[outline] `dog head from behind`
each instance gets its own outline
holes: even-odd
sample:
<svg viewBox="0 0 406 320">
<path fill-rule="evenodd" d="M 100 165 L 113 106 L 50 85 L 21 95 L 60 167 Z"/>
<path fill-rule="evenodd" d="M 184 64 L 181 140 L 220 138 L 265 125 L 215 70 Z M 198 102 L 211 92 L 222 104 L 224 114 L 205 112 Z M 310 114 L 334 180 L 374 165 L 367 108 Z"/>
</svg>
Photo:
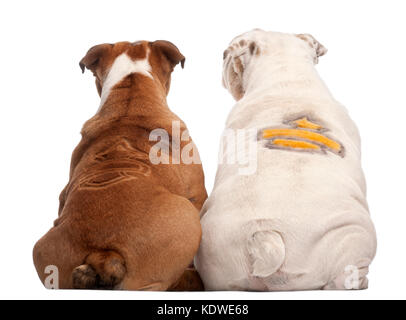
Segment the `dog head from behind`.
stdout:
<svg viewBox="0 0 406 320">
<path fill-rule="evenodd" d="M 264 31 L 260 29 L 255 29 L 234 38 L 231 42 L 228 48 L 224 51 L 223 58 L 223 84 L 225 88 L 229 90 L 232 95 L 236 100 L 240 100 L 244 96 L 248 78 L 251 71 L 258 61 L 262 61 L 263 58 L 270 59 L 276 61 L 282 61 L 285 59 L 300 58 L 305 59 L 315 64 L 318 64 L 318 58 L 326 53 L 327 49 L 312 36 L 308 34 L 290 34 Z"/>
<path fill-rule="evenodd" d="M 120 42 L 113 44 L 101 44 L 90 48 L 86 55 L 81 60 L 79 64 L 83 73 L 86 69 L 90 70 L 96 78 L 96 85 L 99 95 L 101 95 L 110 71 L 114 64 L 116 75 L 110 75 L 110 78 L 137 72 L 154 79 L 158 80 L 168 94 L 170 88 L 171 74 L 175 66 L 179 63 L 184 68 L 185 58 L 174 44 L 168 41 L 159 40 L 152 42 L 143 41 L 133 42 Z"/>
</svg>

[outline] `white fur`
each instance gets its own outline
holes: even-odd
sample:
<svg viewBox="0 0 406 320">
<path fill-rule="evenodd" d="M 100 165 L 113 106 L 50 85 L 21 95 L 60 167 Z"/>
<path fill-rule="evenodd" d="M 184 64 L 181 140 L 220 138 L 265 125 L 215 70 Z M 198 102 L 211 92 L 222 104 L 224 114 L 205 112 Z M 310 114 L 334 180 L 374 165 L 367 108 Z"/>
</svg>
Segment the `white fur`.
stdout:
<svg viewBox="0 0 406 320">
<path fill-rule="evenodd" d="M 101 99 L 99 111 L 106 101 L 109 95 L 112 88 L 128 75 L 134 73 L 139 73 L 149 77 L 153 78 L 151 74 L 152 69 L 150 64 L 148 60 L 149 53 L 148 51 L 146 58 L 139 60 L 132 60 L 126 53 L 122 53 L 121 55 L 116 58 L 104 82 L 102 90 Z"/>
<path fill-rule="evenodd" d="M 265 148 L 265 140 L 258 140 L 258 165 L 256 174 L 248 176 L 238 175 L 239 165 L 219 164 L 214 188 L 202 211 L 202 241 L 195 263 L 207 290 L 284 290 L 345 289 L 349 275 L 345 274 L 351 265 L 359 269 L 359 289 L 366 288 L 368 267 L 374 257 L 376 249 L 376 235 L 368 210 L 365 181 L 360 162 L 360 141 L 357 129 L 344 107 L 336 102 L 314 69 L 314 53 L 305 42 L 292 35 L 255 30 L 235 39 L 232 43 L 238 43 L 242 38 L 248 43 L 255 41 L 260 50 L 260 56 L 251 56 L 245 47 L 232 52 L 225 62 L 224 82 L 228 89 L 227 68 L 234 67 L 229 60 L 240 56 L 245 69 L 242 80 L 245 96 L 233 107 L 226 124 L 226 128 L 241 129 L 280 127 L 285 120 L 306 115 L 318 119 L 332 137 L 345 147 L 345 157 L 329 152 L 324 154 Z"/>
</svg>

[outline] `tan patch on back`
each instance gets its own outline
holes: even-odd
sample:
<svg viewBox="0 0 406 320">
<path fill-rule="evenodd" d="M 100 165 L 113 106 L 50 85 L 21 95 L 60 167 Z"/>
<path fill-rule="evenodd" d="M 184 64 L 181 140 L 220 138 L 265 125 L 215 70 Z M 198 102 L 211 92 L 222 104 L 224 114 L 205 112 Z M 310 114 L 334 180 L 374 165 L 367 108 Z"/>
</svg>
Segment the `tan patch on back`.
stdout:
<svg viewBox="0 0 406 320">
<path fill-rule="evenodd" d="M 310 121 L 305 117 L 289 122 L 289 127 L 274 128 L 264 129 L 261 134 L 260 138 L 270 141 L 266 146 L 271 148 L 291 150 L 314 151 L 319 151 L 325 153 L 329 151 L 342 157 L 344 156 L 344 147 L 337 141 L 322 132 L 326 131 L 322 126 L 314 122 Z"/>
<path fill-rule="evenodd" d="M 303 128 L 315 130 L 320 130 L 323 128 L 322 126 L 312 122 L 307 119 L 307 117 L 303 117 L 305 118 L 302 118 L 291 122 L 294 124 L 298 127 Z"/>
<path fill-rule="evenodd" d="M 291 148 L 300 149 L 311 149 L 318 150 L 321 148 L 320 147 L 312 143 L 304 141 L 298 141 L 286 139 L 275 139 L 273 142 L 274 145 Z"/>
</svg>

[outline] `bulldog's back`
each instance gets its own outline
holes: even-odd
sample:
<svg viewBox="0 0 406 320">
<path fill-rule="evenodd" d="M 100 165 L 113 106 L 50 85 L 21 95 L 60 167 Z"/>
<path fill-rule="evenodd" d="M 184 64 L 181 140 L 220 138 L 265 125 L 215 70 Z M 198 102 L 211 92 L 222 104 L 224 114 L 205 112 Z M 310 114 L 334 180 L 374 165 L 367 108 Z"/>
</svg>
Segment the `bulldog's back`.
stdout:
<svg viewBox="0 0 406 320">
<path fill-rule="evenodd" d="M 375 231 L 369 214 L 365 192 L 365 182 L 360 163 L 359 137 L 355 126 L 344 109 L 339 105 L 329 109 L 327 104 L 320 108 L 300 108 L 300 101 L 290 102 L 295 112 L 289 112 L 289 107 L 282 101 L 278 104 L 257 105 L 258 110 L 266 110 L 248 118 L 244 113 L 244 106 L 239 106 L 237 114 L 229 116 L 228 125 L 237 130 L 259 128 L 257 144 L 257 167 L 255 173 L 241 176 L 241 165 L 219 165 L 215 186 L 203 209 L 202 216 L 203 239 L 197 261 L 197 265 L 205 280 L 206 287 L 214 289 L 286 290 L 317 289 L 329 283 L 333 274 L 344 273 L 345 268 L 355 265 L 366 272 L 364 266 L 368 266 L 375 254 L 376 246 Z M 265 283 L 246 274 L 244 270 L 251 270 L 248 240 L 256 233 L 265 231 L 280 235 L 283 254 L 280 266 L 275 274 L 268 273 Z M 317 141 L 320 150 L 271 145 L 273 141 L 262 135 L 268 130 L 298 130 L 327 136 L 333 141 L 339 141 L 342 153 L 337 152 Z M 303 119 L 304 115 L 325 129 L 320 131 L 290 126 L 291 121 Z M 206 265 L 204 257 L 217 256 L 225 264 L 224 272 L 220 271 L 220 262 L 215 272 L 212 267 Z M 304 141 L 295 137 L 296 131 L 288 132 L 290 141 Z M 241 261 L 242 269 L 236 261 Z M 248 153 L 248 144 L 244 152 Z"/>
<path fill-rule="evenodd" d="M 37 242 L 34 248 L 34 262 L 41 280 L 46 284 L 45 267 L 55 265 L 59 270 L 59 288 L 151 290 L 165 290 L 176 287 L 178 279 L 183 290 L 201 289 L 201 280 L 195 272 L 186 272 L 199 246 L 201 234 L 198 212 L 207 196 L 201 164 L 154 163 L 151 158 L 151 150 L 156 141 L 151 141 L 151 133 L 156 129 L 162 131 L 168 136 L 175 121 L 183 134 L 186 129 L 185 125 L 169 109 L 166 103 L 166 96 L 169 90 L 171 72 L 178 63 L 184 64 L 185 58 L 172 43 L 166 41 L 104 44 L 91 48 L 80 63 L 82 70 L 90 69 L 96 77 L 96 85 L 101 97 L 100 107 L 96 115 L 85 123 L 82 132 L 82 139 L 72 155 L 69 183 L 61 193 L 59 216 L 51 230 Z M 163 148 L 159 151 L 173 160 L 173 152 Z M 182 281 L 184 272 L 189 282 Z M 166 147 L 170 141 L 163 141 Z"/>
<path fill-rule="evenodd" d="M 366 273 L 376 251 L 376 237 L 366 201 L 366 188 L 360 160 L 360 144 L 358 130 L 343 106 L 336 102 L 315 71 L 313 63 L 327 51 L 309 35 L 284 35 L 255 30 L 234 39 L 225 53 L 223 79 L 226 87 L 238 101 L 228 117 L 226 127 L 230 130 L 246 132 L 255 131 L 257 135 L 247 135 L 242 148 L 245 155 L 254 154 L 249 150 L 255 150 L 253 162 L 257 165 L 248 175 L 243 175 L 239 163 L 219 165 L 214 189 L 203 209 L 202 220 L 203 238 L 196 265 L 208 289 L 261 290 L 362 289 L 367 287 Z M 356 285 L 347 287 L 346 279 L 355 280 Z"/>
</svg>

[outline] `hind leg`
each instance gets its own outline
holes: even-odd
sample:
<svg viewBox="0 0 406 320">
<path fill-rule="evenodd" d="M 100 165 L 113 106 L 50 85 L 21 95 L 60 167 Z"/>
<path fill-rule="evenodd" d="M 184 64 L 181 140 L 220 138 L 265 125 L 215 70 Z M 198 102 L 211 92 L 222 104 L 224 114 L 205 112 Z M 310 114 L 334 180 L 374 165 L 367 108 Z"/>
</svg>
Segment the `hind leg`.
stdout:
<svg viewBox="0 0 406 320">
<path fill-rule="evenodd" d="M 376 251 L 376 234 L 372 222 L 365 217 L 363 221 L 351 229 L 347 228 L 342 228 L 341 233 L 337 235 L 343 240 L 337 244 L 335 250 L 331 250 L 331 256 L 329 256 L 329 260 L 336 263 L 332 263 L 332 270 L 331 277 L 323 289 L 328 290 L 362 290 L 368 288 L 368 282 L 367 275 L 369 270 L 369 266 L 374 258 Z"/>
</svg>

